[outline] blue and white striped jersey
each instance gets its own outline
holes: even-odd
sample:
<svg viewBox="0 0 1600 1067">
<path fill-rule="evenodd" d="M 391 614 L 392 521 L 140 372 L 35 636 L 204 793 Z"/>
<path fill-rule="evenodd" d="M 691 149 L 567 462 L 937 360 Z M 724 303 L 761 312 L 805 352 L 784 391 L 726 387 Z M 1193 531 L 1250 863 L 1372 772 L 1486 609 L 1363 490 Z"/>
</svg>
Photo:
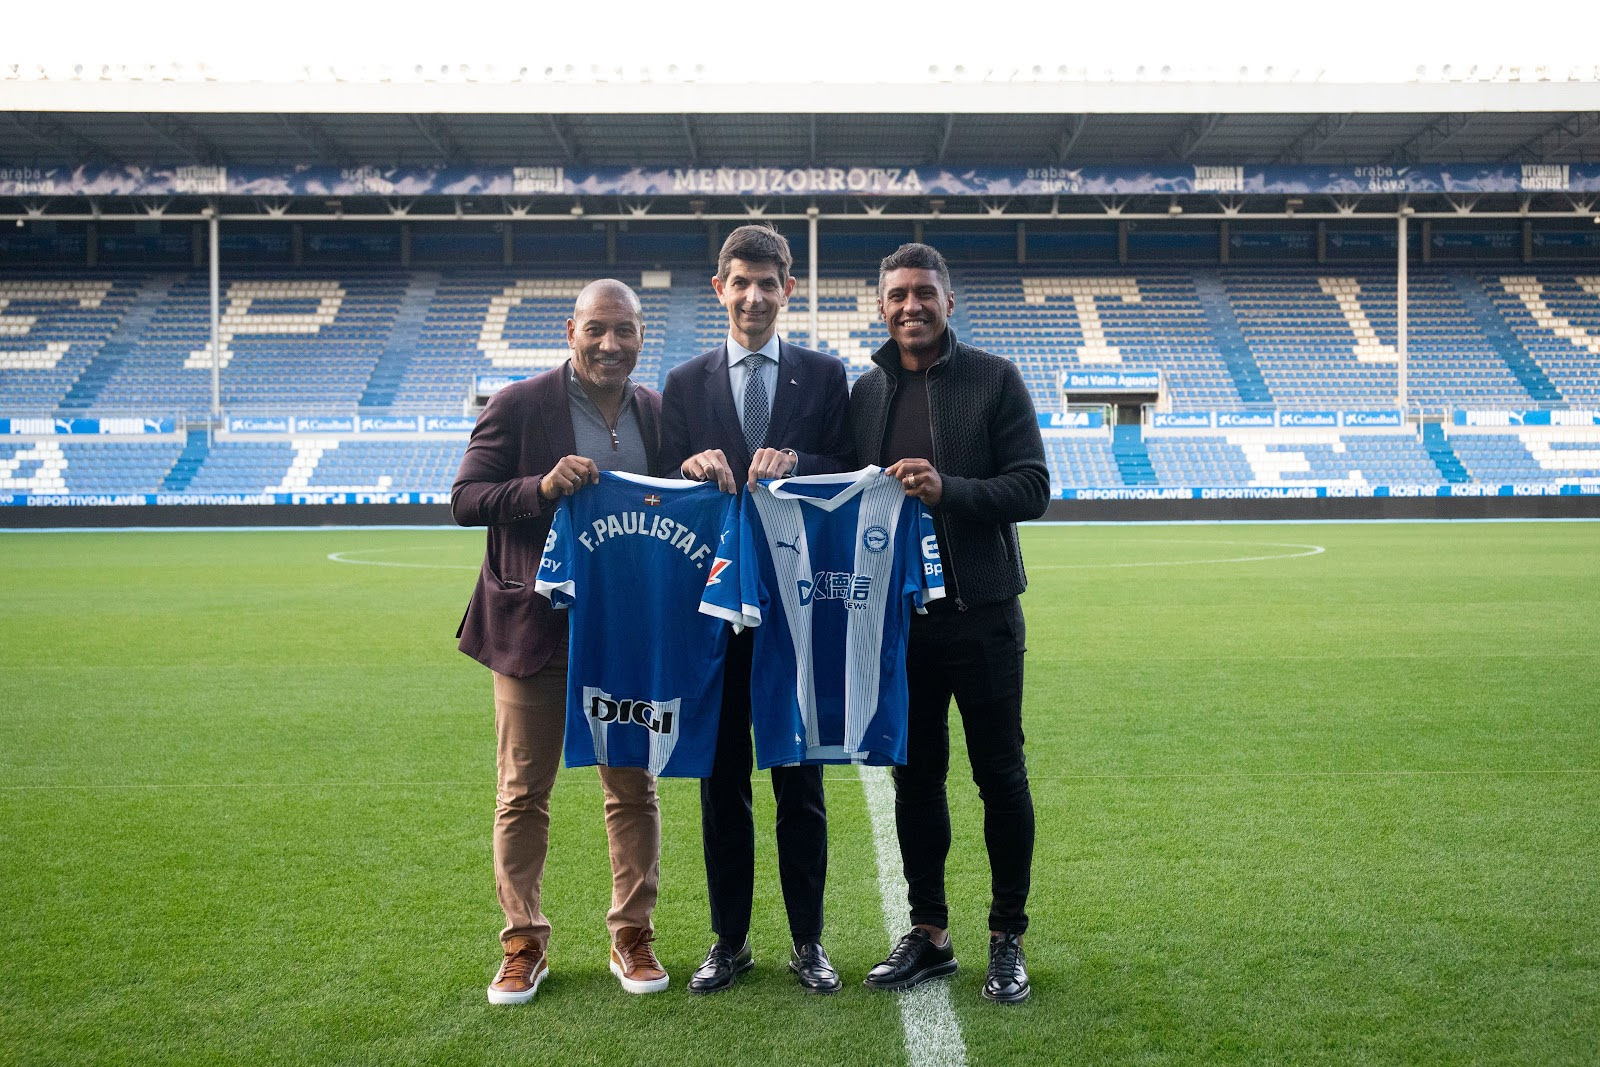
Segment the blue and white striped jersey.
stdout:
<svg viewBox="0 0 1600 1067">
<path fill-rule="evenodd" d="M 706 777 L 711 773 L 720 708 L 727 627 L 697 610 L 724 529 L 738 520 L 737 500 L 712 484 L 659 479 L 619 472 L 601 472 L 599 482 L 563 499 L 553 519 L 535 589 L 569 611 L 569 667 L 564 757 L 567 767 L 596 765 L 642 767 L 659 776 Z"/>
<path fill-rule="evenodd" d="M 856 472 L 775 480 L 743 495 L 738 522 L 724 531 L 700 610 L 742 626 L 756 626 L 751 699 L 758 766 L 833 763 L 904 764 L 906 756 L 907 689 L 905 651 L 910 611 L 944 595 L 941 560 L 931 518 L 918 500 L 905 495 L 899 482 L 872 465 Z"/>
</svg>

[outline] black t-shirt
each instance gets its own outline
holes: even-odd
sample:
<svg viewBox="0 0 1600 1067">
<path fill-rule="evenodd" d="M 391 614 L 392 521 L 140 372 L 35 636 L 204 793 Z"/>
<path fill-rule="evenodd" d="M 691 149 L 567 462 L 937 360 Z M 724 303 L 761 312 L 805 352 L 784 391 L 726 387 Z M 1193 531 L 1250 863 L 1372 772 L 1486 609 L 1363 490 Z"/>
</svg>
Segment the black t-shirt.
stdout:
<svg viewBox="0 0 1600 1067">
<path fill-rule="evenodd" d="M 927 373 L 901 369 L 896 390 L 891 403 L 882 454 L 882 466 L 886 467 L 903 458 L 918 458 L 933 463 L 932 432 L 927 387 Z M 928 613 L 937 615 L 953 609 L 953 600 L 947 598 L 934 601 L 928 605 Z M 935 524 L 942 554 L 944 549 L 943 533 Z"/>
<path fill-rule="evenodd" d="M 927 390 L 927 371 L 915 372 L 901 369 L 890 408 L 880 464 L 886 468 L 901 459 L 915 458 L 933 461 L 932 431 Z"/>
</svg>

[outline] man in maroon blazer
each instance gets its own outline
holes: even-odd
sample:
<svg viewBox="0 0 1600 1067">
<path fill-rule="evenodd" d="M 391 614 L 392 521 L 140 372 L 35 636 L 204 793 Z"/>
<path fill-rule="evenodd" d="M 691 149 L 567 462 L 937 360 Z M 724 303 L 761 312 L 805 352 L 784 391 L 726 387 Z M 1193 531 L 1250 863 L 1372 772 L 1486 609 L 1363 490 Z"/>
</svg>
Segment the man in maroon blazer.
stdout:
<svg viewBox="0 0 1600 1067">
<path fill-rule="evenodd" d="M 506 918 L 501 966 L 487 992 L 491 1004 L 529 1002 L 548 971 L 547 948 L 551 928 L 539 905 L 549 834 L 549 798 L 562 753 L 567 679 L 567 615 L 535 592 L 535 580 L 554 511 L 561 497 L 597 480 L 600 469 L 652 475 L 656 470 L 661 394 L 630 381 L 644 339 L 640 303 L 631 288 L 606 278 L 584 288 L 566 325 L 572 357 L 562 366 L 508 386 L 492 397 L 476 424 L 451 494 L 452 515 L 462 526 L 488 526 L 487 549 L 475 589 L 458 633 L 461 650 L 493 670 L 498 780 L 493 846 L 497 894 Z M 600 767 L 613 878 L 612 906 L 606 918 L 612 941 L 610 967 L 628 993 L 664 990 L 669 979 L 650 948 L 659 878 L 660 820 L 654 780 L 644 769 Z"/>
<path fill-rule="evenodd" d="M 845 368 L 839 358 L 789 344 L 776 334 L 777 316 L 795 287 L 788 242 L 768 226 L 748 225 L 733 230 L 720 251 L 713 287 L 729 318 L 727 341 L 669 372 L 663 392 L 661 462 L 664 475 L 716 482 L 728 493 L 759 479 L 839 472 L 853 467 Z M 715 942 L 689 984 L 691 994 L 726 990 L 753 962 L 748 936 L 753 903 L 754 837 L 751 784 L 752 762 L 750 682 L 754 636 L 748 631 L 729 640 L 713 774 L 701 783 L 702 833 Z M 793 945 L 789 965 L 804 990 L 832 994 L 841 983 L 821 944 L 827 839 L 821 767 L 778 767 L 772 770 L 780 877 Z"/>
</svg>

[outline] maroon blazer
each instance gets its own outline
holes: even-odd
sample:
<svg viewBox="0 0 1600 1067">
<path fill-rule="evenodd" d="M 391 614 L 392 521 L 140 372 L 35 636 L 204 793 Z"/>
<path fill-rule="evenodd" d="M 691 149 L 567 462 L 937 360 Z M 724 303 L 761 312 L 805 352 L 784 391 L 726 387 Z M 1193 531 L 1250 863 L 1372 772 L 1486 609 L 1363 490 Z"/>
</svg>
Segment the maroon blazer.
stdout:
<svg viewBox="0 0 1600 1067">
<path fill-rule="evenodd" d="M 528 677 L 544 667 L 567 627 L 566 612 L 552 609 L 549 599 L 535 592 L 535 582 L 556 503 L 541 501 L 537 485 L 561 458 L 576 450 L 563 365 L 508 386 L 493 395 L 477 421 L 451 492 L 451 512 L 459 526 L 488 526 L 486 553 L 474 591 L 457 633 L 460 650 L 499 673 L 514 677 Z M 661 395 L 654 390 L 639 385 L 633 398 L 652 474 L 657 470 Z"/>
</svg>

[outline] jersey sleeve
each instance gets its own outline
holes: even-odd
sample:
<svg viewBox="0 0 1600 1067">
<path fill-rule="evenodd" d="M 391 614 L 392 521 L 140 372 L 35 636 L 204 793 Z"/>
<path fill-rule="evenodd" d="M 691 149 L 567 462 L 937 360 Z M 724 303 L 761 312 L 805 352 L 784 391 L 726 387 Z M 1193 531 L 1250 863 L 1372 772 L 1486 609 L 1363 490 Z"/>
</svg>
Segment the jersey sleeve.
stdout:
<svg viewBox="0 0 1600 1067">
<path fill-rule="evenodd" d="M 906 561 L 905 580 L 902 593 L 913 597 L 913 605 L 918 613 L 926 613 L 926 605 L 945 596 L 942 562 L 932 516 L 919 501 L 907 497 L 907 506 L 914 508 L 914 521 L 901 522 L 903 542 L 896 549 Z"/>
<path fill-rule="evenodd" d="M 575 573 L 572 530 L 572 496 L 565 496 L 561 501 L 553 518 L 540 563 L 534 591 L 547 596 L 555 608 L 567 608 L 575 599 Z"/>
<path fill-rule="evenodd" d="M 753 509 L 746 492 L 731 498 L 725 511 L 719 542 L 699 608 L 700 612 L 723 619 L 733 624 L 736 633 L 761 623 L 758 593 L 759 569 L 747 510 Z"/>
</svg>

